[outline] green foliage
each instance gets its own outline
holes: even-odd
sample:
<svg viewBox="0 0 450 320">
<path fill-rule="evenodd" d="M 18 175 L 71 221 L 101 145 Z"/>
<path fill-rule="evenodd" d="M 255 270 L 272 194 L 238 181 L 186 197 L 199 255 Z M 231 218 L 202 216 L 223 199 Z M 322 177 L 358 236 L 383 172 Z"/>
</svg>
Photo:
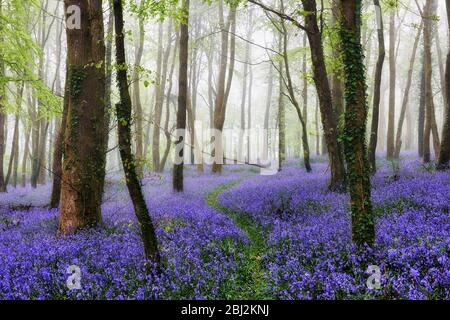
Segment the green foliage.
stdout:
<svg viewBox="0 0 450 320">
<path fill-rule="evenodd" d="M 61 112 L 61 98 L 55 96 L 42 80 L 36 74 L 37 65 L 35 61 L 43 54 L 41 50 L 31 37 L 29 30 L 29 25 L 33 15 L 36 15 L 39 5 L 38 1 L 34 0 L 25 1 L 21 0 L 10 0 L 7 5 L 3 4 L 0 16 L 0 59 L 5 68 L 4 72 L 0 72 L 0 88 L 12 83 L 24 82 L 30 85 L 36 98 L 39 102 L 41 107 L 39 113 L 39 117 L 48 117 Z"/>
<path fill-rule="evenodd" d="M 69 68 L 69 79 L 70 95 L 72 99 L 76 100 L 81 92 L 82 88 L 82 83 L 86 78 L 86 73 L 84 69 L 84 66 L 76 66 L 70 65 Z"/>
</svg>

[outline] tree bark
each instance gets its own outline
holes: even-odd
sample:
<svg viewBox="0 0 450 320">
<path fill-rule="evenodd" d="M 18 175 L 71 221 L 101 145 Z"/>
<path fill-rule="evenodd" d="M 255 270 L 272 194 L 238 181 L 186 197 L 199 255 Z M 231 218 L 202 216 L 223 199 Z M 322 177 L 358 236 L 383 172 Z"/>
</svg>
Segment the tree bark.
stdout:
<svg viewBox="0 0 450 320">
<path fill-rule="evenodd" d="M 133 103 L 135 115 L 135 127 L 136 133 L 135 137 L 136 141 L 135 144 L 136 148 L 135 150 L 136 164 L 136 168 L 138 176 L 142 176 L 143 174 L 144 157 L 143 152 L 143 114 L 140 93 L 140 67 L 143 54 L 145 33 L 143 17 L 139 17 L 138 25 L 139 27 L 139 38 L 136 44 L 135 53 L 135 57 L 133 73 L 132 77 L 133 81 Z M 144 10 L 144 1 L 141 1 L 140 6 L 140 10 Z"/>
<path fill-rule="evenodd" d="M 58 208 L 60 203 L 61 193 L 61 185 L 63 157 L 63 152 L 64 146 L 65 136 L 64 136 L 67 125 L 67 119 L 70 90 L 69 86 L 68 75 L 66 71 L 66 80 L 64 94 L 63 111 L 61 120 L 59 128 L 57 130 L 57 136 L 54 143 L 53 166 L 52 165 L 53 180 L 52 191 L 50 203 L 50 208 Z"/>
<path fill-rule="evenodd" d="M 169 85 L 167 90 L 166 109 L 166 115 L 164 127 L 164 131 L 166 140 L 166 146 L 160 165 L 160 170 L 164 172 L 165 164 L 166 164 L 172 142 L 171 137 L 171 130 L 169 129 L 170 111 L 170 106 L 171 100 L 169 97 L 171 96 L 173 84 L 173 75 L 175 67 L 175 60 L 176 60 L 179 43 L 179 37 L 178 32 L 175 41 L 175 47 L 173 51 L 171 66 L 168 79 L 169 81 Z"/>
<path fill-rule="evenodd" d="M 443 128 L 441 146 L 439 155 L 437 168 L 440 170 L 444 170 L 449 168 L 450 156 L 450 48 L 447 54 L 445 72 L 445 91 L 446 97 L 445 114 Z M 450 32 L 450 2 L 446 0 L 447 18 Z M 450 38 L 449 41 L 450 44 Z"/>
<path fill-rule="evenodd" d="M 369 148 L 369 155 L 368 155 L 372 173 L 376 173 L 376 151 L 378 139 L 379 116 L 380 112 L 381 87 L 383 68 L 385 58 L 385 54 L 384 31 L 383 20 L 381 8 L 379 0 L 374 0 L 374 4 L 377 16 L 377 20 L 379 24 L 377 33 L 378 39 L 378 55 L 375 72 L 374 88 L 373 105 L 373 113 L 372 117 L 370 137 Z"/>
<path fill-rule="evenodd" d="M 132 103 L 130 95 L 126 67 L 117 70 L 117 81 L 120 97 L 120 102 L 116 104 L 116 108 L 118 123 L 118 133 L 120 153 L 125 174 L 127 187 L 132 201 L 135 213 L 141 229 L 141 234 L 144 245 L 145 257 L 154 263 L 159 269 L 160 259 L 160 254 L 158 249 L 157 240 L 153 224 L 148 211 L 136 171 L 136 163 L 131 150 L 131 117 Z M 118 65 L 126 66 L 123 24 L 123 12 L 121 0 L 114 0 L 113 4 L 115 21 L 115 25 L 116 61 Z"/>
<path fill-rule="evenodd" d="M 342 153 L 338 141 L 338 134 L 335 113 L 332 104 L 332 100 L 331 91 L 326 68 L 321 33 L 318 25 L 316 1 L 310 0 L 302 0 L 304 8 L 309 14 L 305 16 L 305 26 L 308 31 L 307 33 L 311 51 L 312 66 L 313 72 L 313 77 L 317 91 L 325 140 L 329 157 L 331 175 L 331 179 L 329 189 L 335 191 L 343 190 L 345 183 L 345 168 Z"/>
<path fill-rule="evenodd" d="M 104 149 L 105 92 L 105 69 L 104 65 L 105 53 L 102 0 L 94 0 L 89 2 L 78 0 L 65 0 L 65 13 L 69 6 L 76 5 L 81 9 L 81 29 L 66 29 L 67 36 L 68 60 L 67 58 L 68 72 L 69 92 L 67 116 L 67 123 L 64 136 L 64 160 L 62 171 L 61 204 L 59 228 L 60 233 L 64 235 L 73 233 L 82 228 L 95 226 L 101 221 L 101 204 L 105 172 Z"/>
<path fill-rule="evenodd" d="M 5 96 L 6 92 L 6 88 L 4 84 L 0 82 L 0 193 L 6 192 L 6 187 L 4 179 L 4 157 L 6 140 L 5 135 L 5 130 L 6 116 L 4 102 L 6 100 Z M 3 54 L 0 47 L 0 77 L 5 77 L 5 66 L 4 61 Z M 0 17 L 2 13 L 2 9 L 3 5 L 1 0 L 0 1 Z M 0 24 L 0 32 L 3 29 L 2 24 Z"/>
<path fill-rule="evenodd" d="M 301 124 L 301 131 L 302 129 L 301 140 L 303 149 L 304 163 L 305 168 L 307 172 L 311 172 L 312 168 L 310 162 L 310 153 L 307 134 L 306 122 L 303 114 L 295 95 L 293 82 L 291 77 L 289 61 L 288 54 L 288 46 L 287 29 L 283 19 L 281 22 L 281 29 L 283 37 L 283 58 L 286 77 L 286 88 L 288 92 L 288 96 L 290 101 L 294 107 L 296 111 Z M 284 8 L 281 9 L 284 11 Z"/>
<path fill-rule="evenodd" d="M 394 9 L 390 14 L 389 41 L 389 107 L 388 116 L 387 139 L 387 153 L 386 155 L 388 159 L 393 158 L 395 145 L 394 146 L 395 122 L 395 111 L 396 69 L 395 52 L 396 40 L 395 17 L 395 13 Z"/>
<path fill-rule="evenodd" d="M 424 28 L 423 32 L 424 40 L 424 63 L 425 85 L 425 121 L 423 149 L 423 160 L 425 164 L 431 161 L 430 140 L 432 131 L 433 133 L 433 138 L 435 153 L 438 153 L 439 145 L 437 145 L 437 130 L 434 112 L 434 105 L 432 87 L 432 61 L 431 50 L 432 24 L 431 17 L 433 13 L 433 0 L 427 0 L 424 10 Z"/>
<path fill-rule="evenodd" d="M 395 159 L 398 159 L 400 154 L 402 143 L 402 129 L 409 100 L 409 94 L 411 86 L 414 64 L 419 41 L 422 30 L 422 24 L 418 30 L 417 34 L 414 41 L 413 50 L 411 55 L 406 84 L 404 92 L 401 110 L 400 116 L 398 122 L 396 136 L 394 155 L 393 155 Z"/>
<path fill-rule="evenodd" d="M 341 25 L 339 33 L 342 45 L 345 83 L 345 97 L 346 101 L 344 138 L 345 154 L 347 165 L 347 178 L 350 194 L 350 203 L 352 222 L 352 239 L 358 245 L 368 244 L 373 245 L 375 238 L 374 218 L 372 211 L 370 183 L 370 167 L 367 157 L 365 136 L 367 112 L 365 86 L 366 88 L 365 70 L 363 58 L 363 49 L 361 43 L 361 12 L 362 0 L 353 1 L 345 0 L 340 0 L 342 16 Z"/>
<path fill-rule="evenodd" d="M 419 90 L 420 92 L 419 104 L 418 117 L 418 153 L 419 157 L 423 157 L 424 153 L 424 142 L 425 120 L 425 62 L 424 64 L 425 58 L 424 51 L 422 51 L 421 71 L 420 86 Z"/>
<path fill-rule="evenodd" d="M 188 57 L 189 35 L 189 0 L 182 0 L 182 7 L 184 15 L 183 22 L 180 27 L 179 52 L 179 71 L 178 94 L 177 126 L 177 139 L 176 146 L 182 145 L 180 147 L 175 149 L 176 153 L 175 158 L 179 157 L 182 163 L 175 163 L 173 170 L 173 190 L 176 192 L 182 192 L 184 189 L 184 179 L 183 175 L 184 165 L 184 148 L 185 142 L 186 117 L 188 93 Z"/>
<path fill-rule="evenodd" d="M 230 9 L 229 16 L 226 24 L 225 25 L 223 14 L 223 1 L 219 1 L 219 23 L 221 30 L 221 46 L 220 65 L 214 112 L 214 128 L 220 133 L 214 142 L 213 158 L 218 150 L 222 151 L 222 138 L 221 133 L 224 125 L 225 119 L 228 96 L 230 91 L 234 68 L 235 40 L 234 32 L 232 31 L 230 37 L 228 33 L 229 29 L 235 30 L 236 26 L 236 8 L 232 7 Z M 222 173 L 222 160 L 218 163 L 214 160 L 212 167 L 212 173 Z M 229 66 L 228 78 L 226 78 L 226 74 L 228 62 L 228 51 L 230 51 L 230 65 Z M 229 49 L 229 38 L 231 38 L 230 43 L 230 50 Z"/>
<path fill-rule="evenodd" d="M 156 74 L 157 84 L 159 87 L 156 88 L 155 99 L 155 104 L 153 121 L 152 154 L 153 169 L 155 172 L 159 172 L 160 158 L 160 128 L 162 113 L 163 95 L 164 91 L 161 90 L 161 86 L 163 85 L 163 81 L 161 73 L 162 71 L 162 65 L 163 43 L 163 26 L 161 21 L 158 28 L 158 41 L 157 66 Z"/>
</svg>

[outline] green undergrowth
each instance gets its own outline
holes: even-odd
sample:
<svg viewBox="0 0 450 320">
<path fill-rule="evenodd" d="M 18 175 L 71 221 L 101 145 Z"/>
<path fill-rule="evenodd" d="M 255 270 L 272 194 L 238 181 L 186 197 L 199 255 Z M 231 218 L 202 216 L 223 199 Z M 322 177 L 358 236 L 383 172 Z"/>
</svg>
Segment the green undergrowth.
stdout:
<svg viewBox="0 0 450 320">
<path fill-rule="evenodd" d="M 248 215 L 244 213 L 234 211 L 228 208 L 223 207 L 218 200 L 218 196 L 226 190 L 231 188 L 238 184 L 238 182 L 233 182 L 222 185 L 208 193 L 206 199 L 208 205 L 218 211 L 230 217 L 239 228 L 245 232 L 250 241 L 247 243 L 241 243 L 235 244 L 236 248 L 231 248 L 229 242 L 223 241 L 223 249 L 234 255 L 237 263 L 237 269 L 233 277 L 224 283 L 221 289 L 223 295 L 226 299 L 241 300 L 254 300 L 273 299 L 270 293 L 267 276 L 268 272 L 263 263 L 263 257 L 268 249 L 266 246 L 266 231 Z"/>
</svg>

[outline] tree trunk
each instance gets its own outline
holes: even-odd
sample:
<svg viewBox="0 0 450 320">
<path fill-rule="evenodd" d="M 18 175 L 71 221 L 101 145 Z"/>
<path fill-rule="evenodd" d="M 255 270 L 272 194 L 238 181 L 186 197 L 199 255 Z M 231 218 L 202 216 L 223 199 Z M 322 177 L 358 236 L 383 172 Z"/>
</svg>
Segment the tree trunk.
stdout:
<svg viewBox="0 0 450 320">
<path fill-rule="evenodd" d="M 283 56 L 286 78 L 286 90 L 287 88 L 289 98 L 296 111 L 301 124 L 301 129 L 302 131 L 301 138 L 303 150 L 304 161 L 304 165 L 307 172 L 311 172 L 312 170 L 310 162 L 310 153 L 307 135 L 306 120 L 305 122 L 304 116 L 295 95 L 293 83 L 290 72 L 290 68 L 288 54 L 288 46 L 287 29 L 285 25 L 284 20 L 281 20 L 281 27 L 283 38 Z M 284 11 L 284 8 L 281 9 Z"/>
<path fill-rule="evenodd" d="M 228 20 L 226 24 L 224 23 L 223 10 L 223 1 L 219 1 L 219 24 L 221 28 L 221 45 L 220 66 L 214 112 L 214 129 L 216 129 L 219 135 L 214 142 L 213 159 L 217 152 L 221 154 L 223 153 L 222 146 L 222 137 L 221 133 L 225 122 L 226 109 L 229 91 L 230 91 L 234 68 L 235 40 L 235 36 L 233 30 L 235 31 L 236 25 L 236 8 L 232 7 L 230 9 Z M 222 170 L 222 162 L 220 159 L 219 162 L 213 160 L 212 171 L 214 173 L 220 173 Z M 230 42 L 230 63 L 228 75 L 227 79 L 226 74 L 228 62 L 229 37 L 231 38 Z M 231 25 L 231 36 L 227 33 Z"/>
<path fill-rule="evenodd" d="M 378 133 L 379 119 L 380 109 L 381 87 L 383 68 L 385 57 L 384 29 L 383 24 L 383 20 L 381 8 L 379 0 L 374 0 L 374 4 L 377 16 L 378 26 L 377 24 L 378 32 L 377 30 L 378 40 L 378 55 L 375 72 L 374 88 L 373 105 L 373 113 L 372 117 L 370 137 L 369 148 L 369 155 L 368 155 L 372 173 L 375 173 L 376 169 L 376 151 L 378 139 Z"/>
<path fill-rule="evenodd" d="M 4 157 L 6 141 L 5 134 L 6 114 L 4 108 L 5 108 L 4 103 L 6 99 L 5 95 L 6 93 L 6 87 L 2 82 L 0 85 L 0 192 L 6 192 L 6 187 L 4 179 Z M 0 77 L 5 77 L 5 67 L 3 59 L 3 55 L 0 50 Z M 2 12 L 2 7 L 3 5 L 0 1 L 0 16 Z M 0 23 L 0 32 L 3 27 Z"/>
<path fill-rule="evenodd" d="M 264 117 L 265 143 L 264 141 L 263 157 L 265 157 L 265 161 L 269 159 L 269 128 L 270 108 L 272 100 L 273 84 L 273 68 L 272 63 L 269 68 L 268 83 L 265 111 Z"/>
<path fill-rule="evenodd" d="M 69 98 L 70 93 L 69 82 L 70 81 L 66 80 L 64 94 L 63 112 L 62 117 L 59 128 L 57 130 L 57 136 L 54 143 L 54 150 L 53 159 L 54 159 L 52 168 L 53 178 L 53 182 L 51 198 L 50 205 L 51 208 L 58 208 L 60 203 L 61 191 L 62 166 L 63 160 L 63 151 L 65 138 L 64 134 L 67 127 L 67 118 Z M 67 73 L 66 78 L 67 80 Z"/>
<path fill-rule="evenodd" d="M 161 89 L 162 84 L 163 86 L 163 81 L 161 73 L 162 69 L 163 40 L 163 26 L 161 21 L 158 28 L 158 45 L 157 62 L 156 79 L 158 87 L 156 88 L 155 99 L 155 104 L 153 121 L 152 154 L 153 169 L 155 172 L 159 172 L 160 158 L 160 127 L 162 115 L 163 93 L 164 93 Z"/>
<path fill-rule="evenodd" d="M 105 53 L 102 0 L 96 0 L 88 2 L 79 0 L 65 0 L 65 11 L 69 6 L 76 5 L 81 9 L 81 29 L 66 29 L 68 51 L 67 56 L 69 92 L 67 115 L 67 123 L 64 138 L 64 160 L 62 171 L 61 204 L 59 230 L 61 234 L 71 234 L 82 228 L 95 226 L 101 221 L 101 207 L 103 182 L 105 174 L 104 147 L 105 93 L 105 70 L 104 65 Z"/>
<path fill-rule="evenodd" d="M 335 70 L 331 75 L 332 94 L 333 106 L 336 114 L 336 118 L 339 124 L 340 117 L 344 111 L 344 107 L 343 86 L 341 78 L 342 76 L 340 70 Z M 333 0 L 332 7 L 332 24 L 335 25 L 338 21 L 339 15 L 338 0 Z M 336 43 L 333 43 L 332 50 L 332 54 L 334 59 L 341 62 L 341 51 L 339 42 Z"/>
<path fill-rule="evenodd" d="M 6 177 L 4 182 L 5 190 L 7 190 L 7 186 L 10 180 L 11 175 L 15 176 L 13 172 L 13 167 L 16 167 L 15 180 L 17 180 L 17 166 L 14 165 L 19 162 L 16 160 L 18 159 L 19 137 L 19 121 L 22 99 L 23 95 L 23 91 L 24 83 L 20 83 L 18 89 L 16 100 L 16 110 L 14 126 L 13 137 L 11 145 L 11 156 L 9 160 L 8 168 Z"/>
<path fill-rule="evenodd" d="M 352 220 L 352 239 L 358 245 L 368 244 L 373 245 L 375 238 L 374 218 L 372 211 L 370 183 L 370 167 L 367 157 L 365 136 L 367 114 L 365 89 L 366 85 L 362 46 L 360 42 L 361 10 L 361 0 L 352 1 L 340 0 L 342 16 L 341 26 L 339 32 L 341 40 L 343 53 L 346 104 L 344 133 L 346 137 L 344 141 L 348 174 L 347 176 L 350 194 L 350 204 Z"/>
<path fill-rule="evenodd" d="M 239 137 L 239 155 L 242 155 L 243 151 L 244 143 L 244 131 L 246 127 L 245 114 L 245 109 L 247 98 L 247 88 L 249 68 L 250 56 L 250 43 L 246 41 L 245 48 L 245 53 L 243 67 L 242 92 L 241 98 L 240 115 L 240 125 L 241 133 Z M 250 39 L 252 32 L 252 17 L 253 11 L 249 7 L 247 26 L 247 30 L 246 39 Z"/>
<path fill-rule="evenodd" d="M 387 140 L 387 158 L 389 159 L 393 158 L 395 145 L 394 146 L 395 122 L 395 108 L 396 72 L 395 49 L 396 41 L 395 18 L 395 13 L 394 9 L 390 14 L 389 41 L 389 106 L 388 117 Z"/>
<path fill-rule="evenodd" d="M 27 166 L 29 151 L 29 142 L 31 133 L 31 129 L 29 127 L 24 130 L 26 130 L 24 147 L 24 151 L 22 159 L 22 169 L 21 167 L 22 176 L 21 183 L 22 187 L 25 187 L 26 185 L 26 176 Z"/>
<path fill-rule="evenodd" d="M 175 152 L 176 150 L 175 159 L 179 158 L 180 162 L 179 163 L 175 162 L 173 170 L 173 188 L 175 192 L 182 192 L 184 187 L 183 168 L 184 170 L 184 150 L 185 140 L 186 118 L 188 91 L 187 85 L 188 79 L 188 56 L 189 34 L 188 23 L 189 25 L 189 0 L 182 0 L 182 6 L 185 17 L 183 22 L 180 27 L 179 51 L 179 71 L 178 94 L 177 126 L 177 136 L 178 140 L 176 143 Z"/>
<path fill-rule="evenodd" d="M 136 147 L 135 151 L 136 157 L 136 168 L 138 176 L 142 176 L 143 174 L 144 157 L 143 152 L 143 114 L 140 93 L 140 67 L 143 54 L 144 44 L 144 39 L 145 35 L 144 24 L 143 18 L 140 17 L 138 22 L 139 28 L 139 39 L 136 45 L 135 52 L 135 57 L 133 73 L 132 77 L 133 81 L 133 105 L 135 109 L 135 127 L 136 133 L 135 137 L 136 141 Z M 141 1 L 140 8 L 142 11 L 144 7 L 144 1 Z"/>
<path fill-rule="evenodd" d="M 424 64 L 425 58 L 424 51 L 422 51 L 422 66 L 419 91 L 420 91 L 419 107 L 418 114 L 418 153 L 419 157 L 424 157 L 424 142 L 425 120 L 425 62 Z"/>
<path fill-rule="evenodd" d="M 449 49 L 446 60 L 445 75 L 445 83 L 446 105 L 444 106 L 445 110 L 445 115 L 444 119 L 441 146 L 439 155 L 437 168 L 440 170 L 444 170 L 449 168 L 450 156 L 450 49 Z M 447 19 L 450 32 L 450 2 L 446 0 L 447 15 Z M 449 41 L 450 44 L 450 38 Z"/>
<path fill-rule="evenodd" d="M 281 71 L 279 75 L 279 83 L 278 106 L 278 123 L 279 145 L 279 171 L 281 171 L 284 162 L 286 158 L 286 117 L 284 99 L 284 92 L 283 90 L 284 86 L 282 76 L 283 65 L 280 59 L 279 66 L 279 70 Z"/>
<path fill-rule="evenodd" d="M 409 94 L 411 86 L 414 64 L 419 41 L 422 30 L 422 24 L 419 28 L 414 42 L 413 49 L 410 60 L 409 68 L 408 70 L 407 81 L 404 92 L 400 116 L 398 121 L 395 146 L 394 155 L 394 159 L 398 159 L 400 154 L 402 143 L 401 137 L 402 135 L 402 129 L 406 111 L 409 100 Z"/>
<path fill-rule="evenodd" d="M 157 89 L 155 108 L 154 126 L 153 139 L 153 149 L 154 157 L 153 159 L 154 165 L 158 165 L 155 169 L 156 172 L 162 172 L 162 168 L 160 166 L 160 155 L 159 151 L 160 147 L 161 123 L 162 117 L 162 110 L 164 102 L 164 96 L 166 85 L 167 80 L 168 64 L 168 60 L 170 55 L 172 36 L 172 23 L 169 19 L 169 24 L 167 32 L 167 46 L 164 51 L 161 44 L 161 49 L 163 53 L 163 56 L 160 67 L 158 67 L 160 73 L 159 80 L 159 85 Z M 161 42 L 162 40 L 162 34 L 161 36 Z"/>
<path fill-rule="evenodd" d="M 149 260 L 153 262 L 159 267 L 160 261 L 160 255 L 157 244 L 157 240 L 153 224 L 148 211 L 136 171 L 136 163 L 131 150 L 131 116 L 132 104 L 130 95 L 126 68 L 120 68 L 117 72 L 117 81 L 120 97 L 120 102 L 116 104 L 116 108 L 118 123 L 118 129 L 119 147 L 126 179 L 126 183 L 141 230 L 141 235 L 144 243 L 145 257 Z M 115 25 L 116 61 L 118 65 L 126 66 L 123 25 L 123 21 L 122 0 L 114 0 L 113 4 L 115 21 Z"/>
<path fill-rule="evenodd" d="M 431 162 L 430 141 L 431 135 L 433 128 L 434 105 L 432 87 L 432 63 L 431 48 L 432 26 L 431 16 L 433 11 L 432 6 L 433 0 L 427 0 L 424 10 L 424 31 L 423 29 L 424 37 L 424 63 L 425 85 L 425 121 L 423 149 L 424 147 L 423 161 L 426 163 Z"/>
<path fill-rule="evenodd" d="M 173 51 L 171 66 L 168 79 L 169 83 L 166 96 L 168 97 L 166 100 L 166 116 L 165 121 L 164 130 L 166 141 L 166 147 L 160 165 L 160 171 L 164 171 L 165 166 L 170 150 L 172 142 L 171 137 L 171 132 L 169 128 L 170 114 L 170 107 L 171 99 L 169 98 L 171 95 L 173 84 L 173 75 L 175 67 L 175 60 L 176 60 L 179 43 L 179 36 L 177 31 L 175 42 L 175 47 Z"/>
<path fill-rule="evenodd" d="M 317 91 L 325 140 L 329 157 L 331 175 L 331 179 L 329 189 L 335 191 L 343 190 L 345 183 L 345 168 L 340 146 L 338 142 L 338 135 L 336 119 L 332 104 L 331 91 L 325 63 L 325 58 L 322 43 L 322 37 L 318 25 L 316 1 L 310 0 L 302 0 L 303 5 L 305 10 L 310 13 L 305 18 L 305 26 L 308 31 L 307 33 L 310 45 L 312 62 L 313 76 Z"/>
</svg>

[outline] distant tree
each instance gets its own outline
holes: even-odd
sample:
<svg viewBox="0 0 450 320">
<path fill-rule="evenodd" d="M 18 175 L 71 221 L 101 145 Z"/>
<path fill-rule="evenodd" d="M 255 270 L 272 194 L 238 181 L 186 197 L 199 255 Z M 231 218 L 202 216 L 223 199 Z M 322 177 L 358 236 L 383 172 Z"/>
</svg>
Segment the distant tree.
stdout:
<svg viewBox="0 0 450 320">
<path fill-rule="evenodd" d="M 231 4 L 229 11 L 228 17 L 225 21 L 224 14 L 224 0 L 219 0 L 219 20 L 221 40 L 221 49 L 219 67 L 219 72 L 216 91 L 216 98 L 214 104 L 214 127 L 218 132 L 222 132 L 225 121 L 228 97 L 230 92 L 234 71 L 235 55 L 235 42 L 236 20 L 236 8 L 234 4 Z M 222 153 L 222 138 L 221 136 L 214 139 L 214 144 L 213 159 L 216 155 L 216 152 Z M 212 167 L 212 172 L 219 173 L 222 171 L 222 161 L 214 161 Z M 228 67 L 228 77 L 227 74 L 227 65 Z M 228 54 L 230 57 L 228 60 Z"/>
<path fill-rule="evenodd" d="M 303 13 L 304 23 L 303 25 L 297 18 L 271 8 L 256 0 L 247 0 L 259 6 L 267 12 L 275 14 L 284 20 L 293 24 L 299 29 L 306 32 L 308 38 L 311 56 L 313 78 L 318 96 L 325 141 L 329 157 L 331 176 L 329 188 L 336 191 L 344 189 L 345 181 L 345 170 L 343 157 L 340 146 L 338 142 L 338 133 L 336 116 L 332 101 L 332 94 L 325 61 L 325 57 L 322 40 L 323 30 L 320 28 L 323 26 L 320 13 L 317 7 L 317 2 L 313 0 L 301 0 L 302 10 L 294 11 Z"/>
<path fill-rule="evenodd" d="M 396 136 L 394 153 L 393 157 L 398 160 L 402 144 L 402 140 L 401 140 L 403 124 L 405 119 L 406 110 L 408 105 L 409 100 L 409 96 L 412 80 L 413 71 L 415 60 L 417 50 L 422 30 L 422 23 L 417 32 L 414 42 L 412 54 L 410 59 L 406 85 L 404 90 L 403 97 L 400 114 L 398 121 Z"/>
</svg>

